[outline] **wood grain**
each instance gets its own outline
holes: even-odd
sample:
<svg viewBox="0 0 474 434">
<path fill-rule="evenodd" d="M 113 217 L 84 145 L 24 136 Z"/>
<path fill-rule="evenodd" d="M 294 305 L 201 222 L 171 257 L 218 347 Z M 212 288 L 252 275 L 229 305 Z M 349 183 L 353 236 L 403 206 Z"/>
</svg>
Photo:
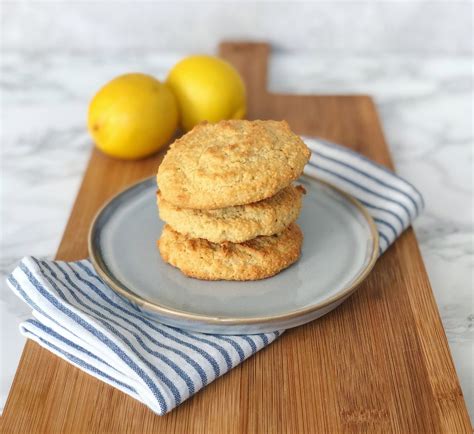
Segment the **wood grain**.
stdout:
<svg viewBox="0 0 474 434">
<path fill-rule="evenodd" d="M 414 233 L 410 228 L 383 256 L 361 288 L 343 305 L 320 320 L 287 332 L 279 340 L 200 392 L 168 415 L 160 418 L 138 402 L 76 369 L 30 341 L 26 345 L 2 419 L 3 432 L 115 432 L 230 433 L 317 432 L 466 433 L 472 430 L 443 329 Z M 313 96 L 269 94 L 265 88 L 269 45 L 249 43 L 224 43 L 219 52 L 237 67 L 246 81 L 249 99 L 249 118 L 287 119 L 297 133 L 320 136 L 344 144 L 389 167 L 393 167 L 373 102 L 368 96 Z M 57 259 L 72 260 L 87 257 L 86 236 L 90 222 L 97 209 L 112 195 L 135 180 L 155 173 L 163 154 L 138 162 L 117 161 L 93 151 L 83 182 L 57 254 Z"/>
</svg>

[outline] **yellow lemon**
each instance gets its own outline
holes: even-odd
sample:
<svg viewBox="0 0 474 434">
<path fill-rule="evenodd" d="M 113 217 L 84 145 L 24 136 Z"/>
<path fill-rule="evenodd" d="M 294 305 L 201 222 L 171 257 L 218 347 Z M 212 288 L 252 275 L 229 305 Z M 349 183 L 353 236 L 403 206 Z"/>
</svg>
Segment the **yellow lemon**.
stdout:
<svg viewBox="0 0 474 434">
<path fill-rule="evenodd" d="M 235 68 L 227 62 L 216 57 L 204 55 L 194 55 L 186 58 L 177 63 L 170 72 L 166 81 L 173 91 L 177 99 L 180 112 L 181 125 L 184 130 L 188 131 L 201 121 L 216 122 L 223 119 L 242 119 L 246 113 L 246 97 L 244 83 Z"/>
<path fill-rule="evenodd" d="M 151 76 L 139 73 L 130 73 L 115 78 L 99 90 L 90 103 L 88 115 L 88 128 L 99 149 L 110 156 L 125 159 L 138 159 L 149 155 L 157 151 L 168 142 L 177 128 L 178 120 L 178 110 L 176 100 L 169 87 Z"/>
</svg>

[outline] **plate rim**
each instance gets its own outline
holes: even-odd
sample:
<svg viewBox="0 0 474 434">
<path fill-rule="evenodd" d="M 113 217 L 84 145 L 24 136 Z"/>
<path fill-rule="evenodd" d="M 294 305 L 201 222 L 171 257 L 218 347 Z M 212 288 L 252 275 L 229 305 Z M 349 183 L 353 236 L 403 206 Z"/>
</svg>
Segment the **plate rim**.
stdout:
<svg viewBox="0 0 474 434">
<path fill-rule="evenodd" d="M 199 321 L 208 325 L 250 325 L 276 323 L 289 320 L 311 314 L 346 298 L 356 291 L 372 270 L 378 258 L 379 236 L 375 222 L 365 207 L 356 199 L 338 187 L 318 177 L 304 173 L 303 177 L 309 178 L 335 191 L 355 206 L 362 215 L 369 226 L 372 244 L 372 254 L 366 266 L 361 270 L 352 284 L 344 287 L 336 294 L 321 302 L 285 313 L 275 315 L 254 317 L 223 317 L 194 313 L 173 308 L 150 301 L 133 292 L 117 279 L 112 276 L 101 265 L 103 261 L 100 254 L 95 251 L 93 241 L 99 219 L 105 210 L 124 193 L 144 183 L 156 178 L 154 175 L 139 180 L 122 189 L 103 204 L 96 213 L 90 225 L 88 235 L 88 253 L 92 264 L 101 279 L 112 289 L 129 300 L 157 314 L 176 320 Z"/>
</svg>

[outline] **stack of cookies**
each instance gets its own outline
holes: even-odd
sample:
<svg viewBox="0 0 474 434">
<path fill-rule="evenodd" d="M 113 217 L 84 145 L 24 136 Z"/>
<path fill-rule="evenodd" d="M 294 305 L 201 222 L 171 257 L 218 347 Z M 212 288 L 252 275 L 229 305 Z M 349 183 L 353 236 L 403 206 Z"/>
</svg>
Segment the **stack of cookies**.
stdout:
<svg viewBox="0 0 474 434">
<path fill-rule="evenodd" d="M 163 259 L 189 276 L 209 280 L 256 280 L 272 276 L 295 262 L 300 257 L 303 235 L 295 221 L 300 213 L 303 189 L 292 184 L 301 174 L 311 153 L 301 139 L 291 131 L 287 122 L 230 120 L 214 124 L 202 123 L 173 143 L 159 168 L 157 178 L 159 189 L 157 197 L 160 217 L 166 223 L 158 243 L 159 250 Z"/>
</svg>

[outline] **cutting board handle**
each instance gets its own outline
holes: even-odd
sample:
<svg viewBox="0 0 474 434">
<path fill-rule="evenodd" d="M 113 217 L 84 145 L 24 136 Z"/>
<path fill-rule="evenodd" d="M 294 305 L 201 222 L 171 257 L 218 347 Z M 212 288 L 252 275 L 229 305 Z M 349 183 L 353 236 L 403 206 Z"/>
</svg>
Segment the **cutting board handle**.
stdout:
<svg viewBox="0 0 474 434">
<path fill-rule="evenodd" d="M 222 42 L 219 46 L 219 55 L 234 65 L 241 75 L 245 83 L 248 97 L 248 116 L 253 119 L 253 114 L 261 113 L 261 108 L 266 106 L 267 100 L 269 96 L 267 90 L 267 81 L 268 61 L 270 54 L 270 47 L 268 43 L 252 42 Z"/>
</svg>

